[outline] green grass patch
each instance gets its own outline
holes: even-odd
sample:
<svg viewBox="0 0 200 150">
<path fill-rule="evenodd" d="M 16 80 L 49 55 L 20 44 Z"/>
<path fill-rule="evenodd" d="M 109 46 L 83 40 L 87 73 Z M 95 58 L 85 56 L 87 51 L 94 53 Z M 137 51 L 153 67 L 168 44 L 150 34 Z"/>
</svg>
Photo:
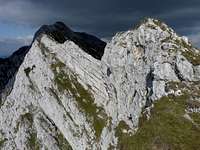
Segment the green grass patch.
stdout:
<svg viewBox="0 0 200 150">
<path fill-rule="evenodd" d="M 148 120 L 144 119 L 145 117 L 141 115 L 142 121 L 140 124 L 139 128 L 135 135 L 122 134 L 118 134 L 119 142 L 118 146 L 120 150 L 157 150 L 161 149 L 186 150 L 195 150 L 199 149 L 200 143 L 200 130 L 193 125 L 193 123 L 183 117 L 185 113 L 186 101 L 188 98 L 187 94 L 179 97 L 164 97 L 160 100 L 155 103 L 154 107 L 151 112 L 151 118 Z M 118 132 L 120 131 L 115 131 Z"/>
<path fill-rule="evenodd" d="M 3 134 L 2 130 L 0 130 L 0 150 L 2 148 L 4 144 L 7 140 L 8 139 L 4 138 L 4 132 Z"/>
<path fill-rule="evenodd" d="M 27 146 L 30 148 L 28 149 L 34 150 L 38 150 L 40 149 L 40 145 L 38 139 L 37 140 L 37 135 L 36 131 L 33 130 L 33 121 L 34 123 L 33 117 L 33 113 L 32 115 L 29 111 L 28 113 L 26 113 L 22 115 L 21 116 L 21 123 L 24 123 L 28 124 L 29 127 L 27 133 L 28 131 L 29 135 L 27 138 Z M 18 123 L 16 128 L 18 128 L 15 130 L 19 130 L 19 128 L 20 124 Z"/>
<path fill-rule="evenodd" d="M 187 51 L 182 52 L 183 56 L 191 63 L 196 66 L 199 65 L 200 65 L 200 54 L 195 53 L 194 51 L 189 50 Z"/>
<path fill-rule="evenodd" d="M 175 39 L 175 44 L 179 45 L 185 48 L 190 49 L 192 48 L 192 46 L 184 41 L 183 39 Z"/>
<path fill-rule="evenodd" d="M 182 51 L 182 55 L 192 64 L 195 66 L 200 65 L 200 54 L 195 52 L 192 47 L 192 45 L 187 43 L 183 40 L 176 39 L 174 42 L 179 46 L 183 47 L 181 48 L 185 48 L 187 49 L 186 51 Z"/>
<path fill-rule="evenodd" d="M 6 139 L 0 139 L 0 150 L 2 146 L 3 148 L 4 143 L 8 140 Z"/>
<path fill-rule="evenodd" d="M 190 116 L 196 124 L 200 127 L 200 113 L 191 113 L 189 114 Z"/>
<path fill-rule="evenodd" d="M 32 126 L 33 122 L 33 115 L 32 114 L 28 112 L 29 113 L 26 113 L 22 115 L 21 114 L 21 118 L 22 122 L 28 121 Z"/>
<path fill-rule="evenodd" d="M 106 123 L 106 117 L 103 109 L 99 107 L 98 108 L 94 102 L 94 99 L 92 95 L 89 90 L 86 90 L 78 81 L 77 76 L 73 74 L 70 70 L 66 68 L 65 64 L 61 62 L 58 60 L 55 61 L 57 62 L 51 65 L 52 70 L 54 73 L 54 80 L 58 88 L 59 92 L 62 92 L 67 91 L 71 93 L 75 99 L 78 105 L 81 109 L 86 115 L 90 123 L 91 121 L 94 128 L 96 137 L 98 138 L 101 134 L 103 128 L 105 127 Z M 98 116 L 101 115 L 102 117 Z M 65 72 L 68 71 L 67 73 Z"/>
<path fill-rule="evenodd" d="M 57 136 L 58 148 L 59 146 L 60 150 L 72 150 L 72 148 L 69 143 L 62 134 L 63 133 L 59 133 Z"/>
<path fill-rule="evenodd" d="M 41 50 L 41 52 L 46 58 L 50 53 L 49 49 L 45 46 L 45 44 L 40 41 L 39 43 L 39 47 Z"/>
<path fill-rule="evenodd" d="M 116 136 L 119 136 L 123 134 L 123 130 L 127 130 L 126 131 L 130 130 L 129 126 L 123 121 L 122 122 L 121 120 L 116 128 Z"/>
<path fill-rule="evenodd" d="M 176 90 L 181 90 L 182 91 L 186 89 L 187 88 L 188 88 L 186 84 L 182 82 L 177 82 L 171 81 L 173 82 L 167 82 L 166 84 L 165 91 L 168 92 L 171 90 L 178 91 Z"/>
<path fill-rule="evenodd" d="M 68 141 L 67 141 L 63 135 L 60 131 L 61 130 L 56 130 L 56 135 L 54 137 L 57 143 L 56 143 L 60 150 L 72 150 L 72 148 Z M 53 124 L 44 118 L 44 117 L 45 116 L 39 118 L 39 119 L 41 123 L 43 129 L 47 132 L 55 132 L 55 128 L 51 128 L 50 129 L 49 124 Z"/>
<path fill-rule="evenodd" d="M 34 132 L 31 132 L 27 140 L 27 144 L 31 150 L 40 150 L 40 145 L 37 138 L 37 133 L 33 131 Z"/>
</svg>

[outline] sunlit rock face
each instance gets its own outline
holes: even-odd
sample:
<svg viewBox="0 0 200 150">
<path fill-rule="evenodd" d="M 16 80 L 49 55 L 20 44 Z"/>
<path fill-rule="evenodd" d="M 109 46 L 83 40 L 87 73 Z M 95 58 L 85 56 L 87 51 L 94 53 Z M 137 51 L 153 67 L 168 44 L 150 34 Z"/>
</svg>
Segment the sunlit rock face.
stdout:
<svg viewBox="0 0 200 150">
<path fill-rule="evenodd" d="M 134 136 L 140 128 L 140 120 L 144 113 L 151 120 L 151 111 L 154 107 L 154 103 L 161 99 L 170 95 L 179 96 L 189 92 L 192 97 L 187 99 L 195 102 L 197 107 L 200 106 L 199 102 L 200 60 L 200 52 L 191 45 L 185 37 L 180 37 L 170 28 L 165 24 L 157 20 L 151 19 L 146 19 L 133 29 L 126 32 L 116 34 L 108 44 L 91 35 L 75 32 L 70 29 L 60 22 L 54 24 L 49 26 L 43 26 L 36 33 L 31 46 L 20 50 L 11 57 L 1 62 L 0 69 L 1 92 L 0 107 L 0 148 L 7 150 L 18 149 L 48 149 L 52 150 L 67 149 L 81 150 L 88 149 L 96 150 L 117 149 L 135 149 L 132 147 L 126 147 L 122 137 L 126 137 L 129 140 L 134 140 Z M 191 84 L 196 90 L 194 93 L 190 88 Z M 185 87 L 178 87 L 182 83 Z M 190 113 L 186 110 L 186 116 Z M 6 70 L 8 75 L 4 76 Z M 8 60 L 13 62 L 8 64 Z M 195 123 L 192 119 L 191 123 Z"/>
</svg>

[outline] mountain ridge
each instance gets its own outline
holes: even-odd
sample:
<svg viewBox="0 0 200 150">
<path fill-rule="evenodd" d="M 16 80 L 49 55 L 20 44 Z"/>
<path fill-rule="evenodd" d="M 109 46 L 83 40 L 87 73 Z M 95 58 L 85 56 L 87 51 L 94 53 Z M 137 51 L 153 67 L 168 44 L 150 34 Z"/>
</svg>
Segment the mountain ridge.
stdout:
<svg viewBox="0 0 200 150">
<path fill-rule="evenodd" d="M 109 43 L 105 43 L 92 36 L 82 33 L 74 32 L 60 22 L 49 26 L 43 26 L 36 34 L 30 48 L 24 51 L 21 63 L 9 80 L 12 84 L 5 84 L 7 90 L 1 92 L 0 119 L 0 134 L 0 145 L 2 149 L 104 149 L 176 149 L 197 149 L 199 144 L 197 140 L 193 140 L 199 138 L 199 101 L 200 93 L 199 89 L 200 73 L 200 52 L 191 45 L 185 37 L 180 37 L 170 28 L 165 24 L 157 20 L 148 18 L 134 29 L 116 34 Z M 185 126 L 182 126 L 181 122 L 185 122 Z M 179 136 L 184 132 L 184 136 Z M 20 52 L 14 55 L 21 54 Z"/>
<path fill-rule="evenodd" d="M 74 32 L 62 22 L 56 22 L 55 24 L 47 26 L 48 25 L 43 25 L 36 33 L 34 37 L 33 41 L 38 38 L 39 38 L 41 34 L 47 34 L 59 43 L 63 43 L 67 40 L 71 40 L 72 41 L 78 45 L 85 51 L 97 59 L 101 59 L 102 56 L 104 52 L 104 49 L 106 45 L 106 43 L 94 36 L 83 32 Z"/>
</svg>

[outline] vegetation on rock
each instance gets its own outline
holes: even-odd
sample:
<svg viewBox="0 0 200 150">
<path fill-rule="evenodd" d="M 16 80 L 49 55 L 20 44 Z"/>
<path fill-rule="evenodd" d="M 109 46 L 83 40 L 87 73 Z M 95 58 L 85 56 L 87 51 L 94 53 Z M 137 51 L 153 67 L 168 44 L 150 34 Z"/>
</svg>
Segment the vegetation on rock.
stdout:
<svg viewBox="0 0 200 150">
<path fill-rule="evenodd" d="M 54 79 L 59 91 L 62 92 L 66 91 L 65 90 L 71 93 L 75 99 L 78 105 L 84 113 L 86 113 L 87 118 L 89 118 L 89 122 L 92 122 L 95 132 L 95 134 L 97 138 L 100 136 L 103 129 L 106 125 L 106 118 L 105 113 L 104 113 L 102 108 L 98 107 L 94 102 L 94 99 L 92 95 L 89 90 L 87 90 L 80 84 L 76 75 L 71 72 L 70 71 L 70 70 L 66 68 L 65 64 L 58 60 L 57 61 L 57 62 L 51 65 L 51 67 L 54 73 L 55 77 Z M 67 69 L 68 73 L 66 73 L 65 69 Z M 101 117 L 98 115 L 103 115 L 103 117 Z"/>
<path fill-rule="evenodd" d="M 140 125 L 138 130 L 135 135 L 122 134 L 118 134 L 119 145 L 118 146 L 120 150 L 139 150 L 166 149 L 197 150 L 200 144 L 200 128 L 194 125 L 191 121 L 184 118 L 185 110 L 187 106 L 186 101 L 188 97 L 187 95 L 176 97 L 162 97 L 159 101 L 155 102 L 153 109 L 151 111 L 151 116 L 149 120 L 145 119 L 145 116 L 141 116 L 140 121 Z M 199 115 L 193 114 L 195 122 L 199 123 L 200 120 Z M 121 126 L 119 125 L 121 129 Z"/>
</svg>

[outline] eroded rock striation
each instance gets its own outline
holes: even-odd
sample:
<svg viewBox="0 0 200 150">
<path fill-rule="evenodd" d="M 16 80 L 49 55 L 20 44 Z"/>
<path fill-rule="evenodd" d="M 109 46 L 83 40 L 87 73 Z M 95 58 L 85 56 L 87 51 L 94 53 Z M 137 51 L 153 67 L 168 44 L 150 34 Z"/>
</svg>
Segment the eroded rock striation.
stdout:
<svg viewBox="0 0 200 150">
<path fill-rule="evenodd" d="M 5 60 L 1 60 L 0 69 L 0 89 L 1 93 L 0 114 L 0 148 L 5 150 L 20 149 L 70 149 L 79 150 L 90 149 L 95 150 L 120 149 L 124 150 L 143 149 L 199 149 L 199 140 L 194 140 L 194 143 L 187 144 L 200 136 L 200 51 L 192 46 L 188 41 L 186 37 L 180 37 L 170 28 L 165 24 L 155 19 L 146 19 L 136 27 L 126 32 L 117 33 L 108 44 L 91 35 L 84 33 L 74 32 L 62 23 L 58 22 L 51 26 L 44 25 L 36 33 L 32 43 L 30 47 L 24 47 Z"/>
</svg>

